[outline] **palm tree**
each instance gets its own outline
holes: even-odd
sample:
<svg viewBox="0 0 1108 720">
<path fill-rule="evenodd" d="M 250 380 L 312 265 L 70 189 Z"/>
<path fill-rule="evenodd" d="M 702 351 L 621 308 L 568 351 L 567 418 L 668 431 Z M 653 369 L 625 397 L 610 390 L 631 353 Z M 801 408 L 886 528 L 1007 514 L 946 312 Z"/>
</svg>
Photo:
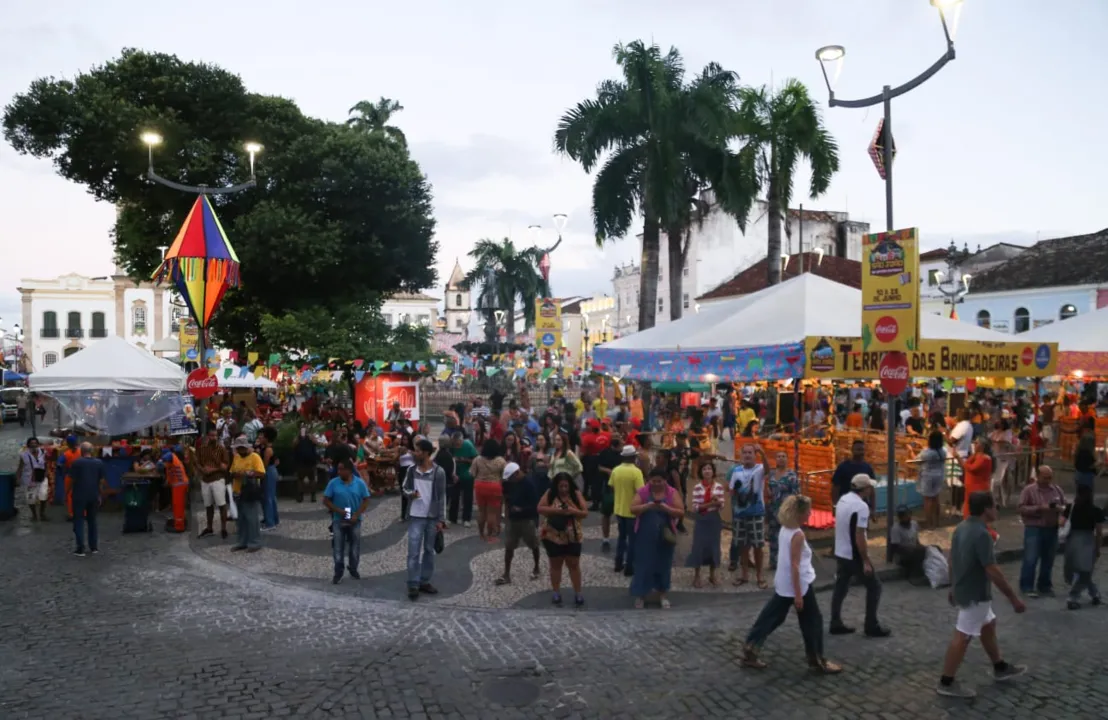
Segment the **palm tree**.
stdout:
<svg viewBox="0 0 1108 720">
<path fill-rule="evenodd" d="M 347 125 L 372 135 L 381 137 L 405 147 L 407 143 L 405 135 L 398 127 L 388 124 L 392 117 L 404 109 L 397 101 L 382 97 L 375 103 L 368 101 L 360 101 L 347 112 L 350 116 L 346 122 Z"/>
<path fill-rule="evenodd" d="M 838 146 L 825 127 L 817 103 L 811 99 L 806 87 L 798 81 L 789 79 L 779 91 L 771 93 L 765 88 L 743 88 L 740 92 L 740 104 L 735 133 L 747 139 L 739 154 L 743 175 L 765 191 L 769 226 L 767 247 L 768 285 L 774 285 L 781 281 L 781 222 L 790 204 L 796 167 L 802 157 L 808 160 L 811 170 L 809 193 L 813 199 L 827 192 L 832 176 L 839 170 Z"/>
<path fill-rule="evenodd" d="M 643 216 L 643 246 L 641 262 L 639 329 L 647 329 L 655 324 L 661 230 L 666 230 L 670 264 L 671 318 L 681 316 L 681 279 L 688 248 L 689 230 L 697 217 L 701 190 L 712 188 L 726 207 L 745 205 L 729 197 L 744 187 L 737 160 L 727 149 L 727 141 L 734 130 L 733 117 L 738 105 L 738 76 L 711 62 L 691 84 L 685 84 L 683 60 L 674 47 L 664 56 L 658 46 L 636 42 L 615 47 L 613 53 L 623 78 L 600 83 L 596 98 L 583 101 L 563 114 L 555 134 L 555 150 L 579 162 L 590 173 L 606 155 L 593 187 L 593 217 L 598 245 L 625 237 L 637 211 Z"/>
<path fill-rule="evenodd" d="M 535 318 L 535 299 L 550 296 L 550 287 L 537 267 L 546 250 L 536 247 L 518 250 L 509 238 L 504 238 L 501 242 L 485 239 L 479 240 L 468 254 L 474 261 L 474 266 L 466 276 L 463 283 L 466 289 L 481 285 L 476 301 L 475 309 L 485 314 L 485 333 L 487 342 L 495 342 L 497 329 L 495 314 L 498 309 L 505 313 L 505 327 L 509 342 L 514 342 L 515 332 L 515 309 L 517 302 L 521 303 L 525 327 L 533 326 Z"/>
</svg>

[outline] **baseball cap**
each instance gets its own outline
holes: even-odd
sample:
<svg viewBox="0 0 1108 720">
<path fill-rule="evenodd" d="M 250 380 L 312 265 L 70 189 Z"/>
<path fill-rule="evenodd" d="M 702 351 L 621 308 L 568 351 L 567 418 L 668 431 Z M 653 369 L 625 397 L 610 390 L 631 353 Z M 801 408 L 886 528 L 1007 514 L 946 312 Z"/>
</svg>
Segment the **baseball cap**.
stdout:
<svg viewBox="0 0 1108 720">
<path fill-rule="evenodd" d="M 502 476 L 504 480 L 510 479 L 516 472 L 520 471 L 520 467 L 518 463 L 511 462 L 506 465 L 503 471 Z"/>
<path fill-rule="evenodd" d="M 854 489 L 861 489 L 872 488 L 876 486 L 875 480 L 867 475 L 860 473 L 852 477 L 851 486 Z"/>
</svg>

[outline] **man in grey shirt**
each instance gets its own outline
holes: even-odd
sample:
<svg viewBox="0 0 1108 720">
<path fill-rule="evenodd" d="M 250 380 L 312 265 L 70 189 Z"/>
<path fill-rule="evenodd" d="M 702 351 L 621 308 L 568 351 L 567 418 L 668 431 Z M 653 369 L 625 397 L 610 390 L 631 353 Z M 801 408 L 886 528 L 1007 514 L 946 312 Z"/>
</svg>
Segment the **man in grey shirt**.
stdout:
<svg viewBox="0 0 1108 720">
<path fill-rule="evenodd" d="M 974 690 L 962 686 L 953 679 L 973 638 L 979 636 L 983 648 L 994 665 L 994 680 L 1004 681 L 1023 674 L 1027 668 L 1022 665 L 1011 665 L 1003 660 L 998 645 L 996 630 L 996 617 L 991 608 L 991 585 L 995 585 L 1009 600 L 1016 613 L 1024 613 L 1025 606 L 1009 584 L 996 562 L 994 551 L 994 542 L 987 523 L 995 522 L 997 516 L 993 496 L 988 492 L 976 492 L 969 497 L 969 517 L 958 525 L 953 535 L 949 558 L 952 587 L 949 597 L 951 604 L 958 608 L 956 630 L 946 652 L 942 674 L 936 690 L 938 694 L 949 697 L 970 698 L 977 696 Z"/>
</svg>

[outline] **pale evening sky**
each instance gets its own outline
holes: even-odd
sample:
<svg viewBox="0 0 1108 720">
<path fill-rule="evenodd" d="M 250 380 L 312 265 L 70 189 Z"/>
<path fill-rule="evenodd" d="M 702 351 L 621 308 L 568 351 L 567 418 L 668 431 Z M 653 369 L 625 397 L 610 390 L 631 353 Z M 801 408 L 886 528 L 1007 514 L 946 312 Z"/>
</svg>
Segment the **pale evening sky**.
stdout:
<svg viewBox="0 0 1108 720">
<path fill-rule="evenodd" d="M 794 77 L 806 83 L 825 107 L 826 95 L 813 50 L 825 44 L 843 44 L 848 53 L 836 90 L 844 98 L 873 94 L 913 77 L 943 53 L 943 38 L 936 13 L 926 0 L 691 0 L 685 3 L 651 0 L 533 2 L 418 0 L 408 3 L 330 0 L 309 5 L 288 0 L 225 3 L 215 6 L 148 0 L 55 1 L 6 4 L 0 35 L 0 99 L 5 103 L 41 75 L 68 77 L 135 47 L 218 64 L 241 75 L 250 90 L 290 97 L 307 113 L 339 122 L 358 99 L 397 98 L 406 108 L 397 118 L 434 189 L 441 281 L 476 238 L 510 236 L 526 244 L 528 224 L 544 224 L 552 242 L 551 214 L 569 213 L 566 243 L 553 257 L 552 284 L 557 295 L 609 292 L 613 264 L 636 256 L 633 239 L 599 251 L 592 240 L 589 177 L 576 165 L 551 153 L 552 132 L 563 110 L 593 93 L 597 82 L 615 75 L 612 44 L 640 39 L 680 48 L 692 73 L 714 59 L 755 86 Z M 1091 232 L 1108 226 L 1102 187 L 1108 152 L 1101 130 L 1108 125 L 1108 102 L 1090 83 L 1105 67 L 1100 45 L 1108 29 L 1108 4 L 1100 0 L 966 0 L 956 39 L 958 58 L 933 79 L 894 104 L 896 225 L 920 227 L 927 246 L 1008 240 L 1023 243 L 1057 235 Z M 0 313 L 7 328 L 18 321 L 18 280 L 78 272 L 89 275 L 110 273 L 112 209 L 55 175 L 49 162 L 19 157 L 6 144 L 0 146 Z M 865 152 L 881 110 L 825 110 L 826 119 L 841 148 L 842 168 L 824 197 L 814 202 L 796 194 L 808 207 L 845 210 L 880 229 L 884 211 L 883 187 Z"/>
</svg>

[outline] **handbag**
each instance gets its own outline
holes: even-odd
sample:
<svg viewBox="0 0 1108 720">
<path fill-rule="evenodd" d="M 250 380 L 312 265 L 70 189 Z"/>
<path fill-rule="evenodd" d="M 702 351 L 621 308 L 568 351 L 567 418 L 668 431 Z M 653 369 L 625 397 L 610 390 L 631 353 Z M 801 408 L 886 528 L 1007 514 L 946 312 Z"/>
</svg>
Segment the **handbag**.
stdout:
<svg viewBox="0 0 1108 720">
<path fill-rule="evenodd" d="M 433 545 L 435 554 L 440 554 L 444 551 L 445 545 L 444 532 L 440 529 L 436 531 Z"/>
</svg>

